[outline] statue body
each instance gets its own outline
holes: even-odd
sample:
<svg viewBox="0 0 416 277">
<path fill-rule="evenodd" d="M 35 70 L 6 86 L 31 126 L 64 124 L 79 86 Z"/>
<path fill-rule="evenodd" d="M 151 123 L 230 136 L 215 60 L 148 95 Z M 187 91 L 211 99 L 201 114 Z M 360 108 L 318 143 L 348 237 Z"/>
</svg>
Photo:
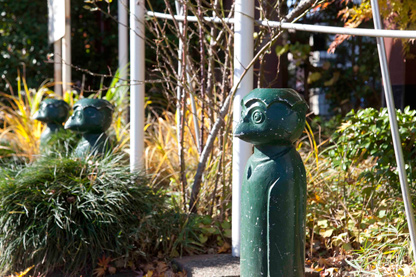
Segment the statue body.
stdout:
<svg viewBox="0 0 416 277">
<path fill-rule="evenodd" d="M 236 136 L 254 145 L 254 153 L 247 162 L 241 193 L 241 241 L 240 260 L 241 276 L 272 276 L 293 277 L 304 276 L 305 221 L 306 213 L 306 175 L 303 163 L 293 144 L 303 131 L 307 106 L 303 99 L 294 91 L 290 89 L 256 89 L 242 100 L 243 110 L 242 119 L 235 131 Z"/>
<path fill-rule="evenodd" d="M 68 117 L 70 108 L 68 104 L 64 100 L 51 99 L 47 99 L 42 101 L 37 112 L 33 116 L 33 118 L 42 122 L 46 123 L 46 127 L 42 133 L 40 138 L 40 142 L 41 148 L 45 147 L 53 135 L 64 129 L 62 125 Z"/>
<path fill-rule="evenodd" d="M 83 134 L 83 135 L 77 146 L 74 151 L 74 156 L 77 157 L 83 157 L 91 153 L 94 155 L 95 154 L 100 154 L 104 153 L 111 148 L 109 140 L 106 134 L 105 133 L 101 133 L 99 134 Z"/>
<path fill-rule="evenodd" d="M 74 157 L 84 157 L 91 154 L 102 154 L 111 148 L 108 138 L 105 132 L 110 126 L 112 121 L 113 106 L 108 101 L 101 99 L 90 99 L 86 98 L 78 101 L 74 106 L 74 113 L 65 124 L 65 129 L 69 129 L 81 134 L 82 138 L 74 151 Z"/>
</svg>

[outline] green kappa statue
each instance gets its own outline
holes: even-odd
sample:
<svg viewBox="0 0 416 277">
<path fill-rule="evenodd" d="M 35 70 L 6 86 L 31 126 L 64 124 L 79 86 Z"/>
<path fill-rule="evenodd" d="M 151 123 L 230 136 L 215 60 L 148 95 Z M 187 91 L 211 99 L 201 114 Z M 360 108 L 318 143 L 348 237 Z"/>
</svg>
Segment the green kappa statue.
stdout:
<svg viewBox="0 0 416 277">
<path fill-rule="evenodd" d="M 70 107 L 65 101 L 56 99 L 47 99 L 41 102 L 38 110 L 33 116 L 33 118 L 42 122 L 46 123 L 46 129 L 41 133 L 40 141 L 41 149 L 46 146 L 51 137 L 55 134 L 63 129 L 62 125 L 67 119 L 70 111 Z"/>
<path fill-rule="evenodd" d="M 241 237 L 240 268 L 242 277 L 262 276 L 297 277 L 304 277 L 304 271 L 306 199 L 306 175 L 304 165 L 293 144 L 300 136 L 304 130 L 307 105 L 297 92 L 291 89 L 255 89 L 242 99 L 242 118 L 235 130 L 235 136 L 254 145 L 254 154 L 250 157 L 246 166 L 246 175 L 242 185 L 241 196 Z"/>
<path fill-rule="evenodd" d="M 113 106 L 108 101 L 101 99 L 91 99 L 85 98 L 78 101 L 73 107 L 74 111 L 72 115 L 65 124 L 65 129 L 69 129 L 81 134 L 82 134 L 82 138 L 74 151 L 74 157 L 84 157 L 90 154 L 100 154 L 106 152 L 110 147 L 109 140 L 105 132 L 110 126 L 112 122 Z"/>
</svg>

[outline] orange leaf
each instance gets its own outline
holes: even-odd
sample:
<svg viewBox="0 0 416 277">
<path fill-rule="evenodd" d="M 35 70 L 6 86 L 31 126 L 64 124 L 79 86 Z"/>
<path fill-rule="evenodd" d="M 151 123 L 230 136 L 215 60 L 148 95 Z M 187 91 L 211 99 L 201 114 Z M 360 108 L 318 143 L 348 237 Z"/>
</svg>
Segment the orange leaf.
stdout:
<svg viewBox="0 0 416 277">
<path fill-rule="evenodd" d="M 103 267 L 99 267 L 99 268 L 94 269 L 94 275 L 98 277 L 100 276 L 104 276 L 106 271 Z"/>
<path fill-rule="evenodd" d="M 111 257 L 107 257 L 104 255 L 103 254 L 102 258 L 99 258 L 97 264 L 98 266 L 102 267 L 106 270 L 108 266 L 111 261 Z"/>
</svg>

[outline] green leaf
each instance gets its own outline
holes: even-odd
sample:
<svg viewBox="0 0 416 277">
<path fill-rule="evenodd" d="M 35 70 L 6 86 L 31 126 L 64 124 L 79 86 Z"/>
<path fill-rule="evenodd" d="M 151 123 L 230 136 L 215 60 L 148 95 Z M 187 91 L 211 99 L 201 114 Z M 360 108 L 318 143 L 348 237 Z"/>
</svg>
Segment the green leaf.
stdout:
<svg viewBox="0 0 416 277">
<path fill-rule="evenodd" d="M 229 221 L 225 221 L 221 223 L 221 226 L 224 230 L 231 229 L 231 223 Z"/>
<path fill-rule="evenodd" d="M 231 238 L 232 236 L 232 230 L 230 229 L 228 229 L 224 231 L 224 236 L 228 238 Z"/>
</svg>

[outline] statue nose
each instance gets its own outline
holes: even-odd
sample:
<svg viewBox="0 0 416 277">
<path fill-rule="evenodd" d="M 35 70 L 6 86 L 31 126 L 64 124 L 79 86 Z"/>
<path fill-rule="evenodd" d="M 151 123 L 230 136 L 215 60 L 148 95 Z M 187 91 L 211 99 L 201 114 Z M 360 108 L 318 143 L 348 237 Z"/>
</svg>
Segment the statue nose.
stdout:
<svg viewBox="0 0 416 277">
<path fill-rule="evenodd" d="M 64 126 L 64 129 L 68 129 L 72 120 L 72 115 L 66 122 Z"/>
</svg>

